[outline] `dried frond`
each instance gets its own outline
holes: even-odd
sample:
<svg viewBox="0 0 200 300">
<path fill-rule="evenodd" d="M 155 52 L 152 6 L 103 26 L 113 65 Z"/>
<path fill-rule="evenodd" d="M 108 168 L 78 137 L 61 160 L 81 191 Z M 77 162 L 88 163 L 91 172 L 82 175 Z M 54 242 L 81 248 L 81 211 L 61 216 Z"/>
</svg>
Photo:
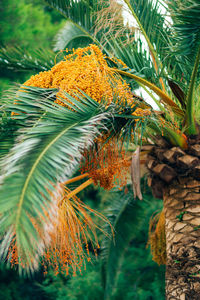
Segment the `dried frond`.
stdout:
<svg viewBox="0 0 200 300">
<path fill-rule="evenodd" d="M 158 214 L 151 218 L 149 226 L 149 236 L 148 245 L 150 245 L 153 258 L 152 258 L 156 263 L 160 265 L 162 264 L 166 264 L 166 245 L 165 226 L 165 219 L 164 212 L 162 209 L 162 212 Z"/>
<path fill-rule="evenodd" d="M 110 38 L 115 38 L 113 39 L 122 38 L 126 35 L 126 43 L 133 39 L 132 34 L 130 33 L 134 33 L 134 29 L 129 26 L 129 27 L 124 25 L 124 21 L 123 12 L 124 8 L 123 5 L 114 0 L 104 1 L 106 0 L 101 0 L 99 1 L 98 2 L 98 8 L 96 12 L 95 13 L 95 29 L 94 33 L 96 37 L 98 34 L 101 36 L 100 40 L 102 45 L 106 45 Z M 129 32 L 129 34 L 126 33 Z"/>
</svg>

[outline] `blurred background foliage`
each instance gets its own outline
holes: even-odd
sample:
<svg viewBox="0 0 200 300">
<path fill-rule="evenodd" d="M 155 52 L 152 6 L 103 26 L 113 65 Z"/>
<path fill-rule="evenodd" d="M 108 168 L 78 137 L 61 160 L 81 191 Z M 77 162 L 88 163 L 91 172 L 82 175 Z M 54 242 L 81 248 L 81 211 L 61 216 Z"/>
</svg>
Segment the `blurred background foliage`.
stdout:
<svg viewBox="0 0 200 300">
<path fill-rule="evenodd" d="M 1 0 L 0 13 L 0 47 L 19 47 L 23 49 L 30 50 L 41 48 L 42 49 L 51 49 L 52 47 L 54 37 L 59 29 L 64 25 L 64 18 L 53 9 L 46 5 L 45 2 L 36 0 Z M 11 72 L 0 69 L 0 96 L 2 91 L 8 88 L 10 82 L 23 82 L 31 75 L 27 72 Z"/>
<path fill-rule="evenodd" d="M 10 270 L 1 264 L 0 281 L 0 299 L 9 300 L 27 299 L 36 300 L 50 299 L 63 300 L 102 300 L 104 296 L 102 263 L 101 254 L 102 250 L 100 249 L 97 258 L 93 258 L 92 263 L 87 263 L 86 268 L 81 274 L 78 274 L 74 277 L 59 275 L 55 276 L 53 271 L 49 270 L 48 274 L 44 277 L 42 268 L 30 278 L 23 278 L 18 276 L 17 270 Z M 144 181 L 144 186 L 145 192 L 144 199 L 140 204 L 141 208 L 145 211 L 145 216 L 141 221 L 139 227 L 133 224 L 133 231 L 137 229 L 137 235 L 130 242 L 120 262 L 120 267 L 117 273 L 116 281 L 111 300 L 160 300 L 164 299 L 164 267 L 160 267 L 152 260 L 149 248 L 147 249 L 149 219 L 154 212 L 161 209 L 161 202 L 153 198 Z M 54 37 L 58 30 L 63 27 L 65 22 L 61 15 L 40 0 L 1 0 L 0 13 L 0 47 L 21 47 L 27 50 L 37 48 L 52 50 L 53 46 Z M 101 189 L 90 187 L 79 195 L 82 200 L 88 205 L 106 215 L 106 211 L 111 201 L 118 201 L 125 193 L 124 191 L 111 193 L 106 192 Z M 20 72 L 6 71 L 0 68 L 0 94 L 11 86 L 13 82 L 19 82 L 23 83 L 31 74 L 27 71 Z M 102 245 L 103 234 L 99 232 L 99 241 Z M 132 192 L 129 191 L 130 197 L 133 197 Z"/>
</svg>

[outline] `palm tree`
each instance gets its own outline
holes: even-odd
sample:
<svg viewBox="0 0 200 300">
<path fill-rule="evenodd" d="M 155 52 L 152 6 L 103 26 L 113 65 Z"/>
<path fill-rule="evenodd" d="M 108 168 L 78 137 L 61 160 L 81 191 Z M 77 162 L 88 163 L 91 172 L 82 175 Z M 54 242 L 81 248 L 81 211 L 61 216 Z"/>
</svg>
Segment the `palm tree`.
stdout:
<svg viewBox="0 0 200 300">
<path fill-rule="evenodd" d="M 122 0 L 136 24 L 133 28 L 125 24 L 122 17 L 122 11 L 115 1 L 88 1 L 46 0 L 49 4 L 56 8 L 68 18 L 66 25 L 57 37 L 56 50 L 86 45 L 91 42 L 101 47 L 107 57 L 101 60 L 112 79 L 112 94 L 109 107 L 105 88 L 100 101 L 86 89 L 80 86 L 72 94 L 62 86 L 52 84 L 53 77 L 44 83 L 44 78 L 49 71 L 35 76 L 9 98 L 12 103 L 5 105 L 7 111 L 15 112 L 14 117 L 8 117 L 8 122 L 16 122 L 17 130 L 13 130 L 10 139 L 7 135 L 4 144 L 5 152 L 2 165 L 3 175 L 0 209 L 1 213 L 2 255 L 7 257 L 10 247 L 16 239 L 18 255 L 21 264 L 33 269 L 40 255 L 48 245 L 47 239 L 41 239 L 41 229 L 49 220 L 50 204 L 60 181 L 65 182 L 79 165 L 84 149 L 86 152 L 85 158 L 89 166 L 86 173 L 78 178 L 91 177 L 82 186 L 73 192 L 66 191 L 67 199 L 82 188 L 95 181 L 92 171 L 96 171 L 96 181 L 101 182 L 99 168 L 104 168 L 95 157 L 95 153 L 100 153 L 104 159 L 116 141 L 127 146 L 133 143 L 133 131 L 142 145 L 140 152 L 146 154 L 146 164 L 149 176 L 148 182 L 155 196 L 163 200 L 165 216 L 166 248 L 166 299 L 200 299 L 199 263 L 200 255 L 199 233 L 200 223 L 199 216 L 200 200 L 199 196 L 200 180 L 200 146 L 199 117 L 198 113 L 200 42 L 200 5 L 198 0 L 181 1 L 175 0 L 166 1 Z M 1 53 L 0 64 L 5 67 L 27 69 L 48 70 L 53 64 L 44 65 L 44 56 L 35 60 L 34 54 L 28 56 L 23 53 L 20 65 L 15 62 L 21 50 L 3 49 Z M 138 180 L 139 149 L 132 160 L 132 174 L 135 196 L 141 197 Z M 156 103 L 158 107 L 157 111 L 149 108 L 144 99 L 135 95 L 139 86 L 147 92 L 147 97 Z M 123 224 L 124 212 L 130 213 L 127 200 L 114 225 L 118 227 Z M 106 284 L 110 284 L 112 275 L 108 270 Z M 119 154 L 119 161 L 130 161 Z M 108 255 L 107 265 L 112 264 L 112 258 Z M 105 87 L 105 81 L 101 76 L 102 84 Z M 120 94 L 119 85 L 125 94 Z M 94 160 L 89 164 L 88 156 Z M 62 88 L 65 92 L 58 91 L 58 87 Z M 125 87 L 124 79 L 129 85 Z M 112 273 L 114 268 L 108 268 Z M 120 152 L 115 151 L 113 156 Z"/>
</svg>

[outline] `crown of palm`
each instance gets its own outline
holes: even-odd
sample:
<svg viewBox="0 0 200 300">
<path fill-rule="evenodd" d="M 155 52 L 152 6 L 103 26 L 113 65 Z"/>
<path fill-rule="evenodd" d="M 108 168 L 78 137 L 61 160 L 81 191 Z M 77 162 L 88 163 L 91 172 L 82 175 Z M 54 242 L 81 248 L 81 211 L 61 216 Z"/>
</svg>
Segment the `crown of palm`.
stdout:
<svg viewBox="0 0 200 300">
<path fill-rule="evenodd" d="M 183 1 L 170 0 L 166 8 L 171 17 L 169 21 L 159 10 L 160 5 L 159 1 L 134 0 L 123 0 L 137 24 L 137 28 L 131 28 L 124 26 L 123 34 L 117 32 L 122 24 L 122 18 L 115 19 L 111 27 L 112 18 L 108 9 L 108 21 L 105 26 L 99 27 L 98 11 L 105 12 L 110 2 L 106 1 L 101 3 L 88 1 L 46 0 L 49 4 L 56 8 L 68 18 L 65 27 L 57 36 L 56 49 L 77 47 L 81 42 L 84 46 L 92 42 L 97 44 L 107 54 L 106 65 L 110 72 L 115 75 L 115 80 L 107 85 L 106 94 L 111 86 L 111 103 L 109 107 L 103 102 L 94 101 L 94 96 L 90 89 L 77 85 L 79 92 L 75 97 L 62 86 L 63 91 L 58 90 L 59 85 L 45 84 L 40 79 L 45 77 L 50 83 L 54 79 L 48 70 L 53 66 L 53 62 L 44 65 L 45 57 L 40 55 L 35 61 L 34 52 L 30 57 L 15 49 L 2 49 L 0 55 L 0 65 L 12 68 L 38 70 L 47 70 L 47 72 L 36 76 L 25 84 L 31 87 L 19 88 L 13 96 L 7 98 L 6 110 L 14 112 L 17 130 L 13 133 L 12 138 L 16 140 L 13 148 L 10 138 L 6 144 L 9 152 L 2 164 L 3 176 L 2 194 L 5 199 L 1 201 L 0 208 L 2 215 L 2 234 L 4 238 L 2 244 L 2 254 L 6 257 L 9 246 L 15 238 L 20 258 L 27 263 L 28 268 L 33 269 L 36 264 L 35 260 L 43 251 L 41 236 L 36 228 L 44 225 L 46 221 L 45 208 L 52 199 L 51 194 L 55 189 L 56 183 L 62 180 L 63 175 L 69 177 L 80 161 L 82 151 L 90 146 L 100 133 L 111 137 L 116 136 L 127 144 L 133 141 L 133 131 L 138 132 L 138 136 L 144 139 L 150 135 L 152 142 L 157 135 L 163 136 L 172 144 L 187 149 L 187 136 L 199 133 L 197 114 L 193 113 L 197 107 L 197 91 L 199 80 L 200 40 L 200 6 L 197 0 Z M 152 111 L 150 116 L 146 117 L 145 109 L 149 110 L 145 104 L 144 99 L 130 96 L 130 89 L 134 90 L 138 86 L 142 87 L 159 107 L 159 112 Z M 124 102 L 120 102 L 116 90 L 122 91 L 125 79 L 126 83 Z M 22 64 L 17 64 L 17 58 L 23 56 Z M 126 99 L 130 97 L 135 100 L 134 105 Z M 37 77 L 41 84 L 33 84 Z M 32 221 L 31 217 L 37 220 L 37 227 Z M 33 240 L 35 246 L 30 250 Z M 57 104 L 60 100 L 64 107 Z M 124 64 L 114 58 L 123 60 Z M 8 117 L 8 122 L 14 121 Z M 138 37 L 133 41 L 132 36 Z M 142 129 L 146 125 L 146 132 Z M 48 73 L 49 77 L 43 75 Z M 8 186 L 10 191 L 8 196 Z"/>
</svg>

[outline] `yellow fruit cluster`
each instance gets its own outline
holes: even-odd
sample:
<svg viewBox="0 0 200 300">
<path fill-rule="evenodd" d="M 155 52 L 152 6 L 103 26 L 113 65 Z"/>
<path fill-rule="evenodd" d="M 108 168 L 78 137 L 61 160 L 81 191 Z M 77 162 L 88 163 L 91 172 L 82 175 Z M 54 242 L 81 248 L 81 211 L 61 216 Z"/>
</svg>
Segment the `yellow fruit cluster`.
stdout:
<svg viewBox="0 0 200 300">
<path fill-rule="evenodd" d="M 119 150 L 119 146 L 115 139 L 110 139 L 102 148 L 102 142 L 103 141 L 99 140 L 95 147 L 97 149 L 91 148 L 88 152 L 88 150 L 85 151 L 84 156 L 85 161 L 83 166 L 81 170 L 82 173 L 88 173 L 90 178 L 92 178 L 94 184 L 99 185 L 105 189 L 109 190 L 118 185 L 121 189 L 127 182 L 127 176 L 129 172 L 131 162 L 130 157 L 123 148 Z"/>
<path fill-rule="evenodd" d="M 57 98 L 55 102 L 63 106 L 68 106 L 61 98 L 65 98 L 63 91 L 76 98 L 75 94 L 80 94 L 80 90 L 99 103 L 103 101 L 108 105 L 112 102 L 114 97 L 118 103 L 123 104 L 127 103 L 135 107 L 136 103 L 134 97 L 128 84 L 111 68 L 108 65 L 104 55 L 98 47 L 93 44 L 87 47 L 74 50 L 72 54 L 68 54 L 62 61 L 53 66 L 51 70 L 42 72 L 33 76 L 23 84 L 27 86 L 33 86 L 43 88 L 58 88 Z M 147 114 L 146 109 L 137 108 L 133 114 L 137 116 L 142 116 Z"/>
</svg>

